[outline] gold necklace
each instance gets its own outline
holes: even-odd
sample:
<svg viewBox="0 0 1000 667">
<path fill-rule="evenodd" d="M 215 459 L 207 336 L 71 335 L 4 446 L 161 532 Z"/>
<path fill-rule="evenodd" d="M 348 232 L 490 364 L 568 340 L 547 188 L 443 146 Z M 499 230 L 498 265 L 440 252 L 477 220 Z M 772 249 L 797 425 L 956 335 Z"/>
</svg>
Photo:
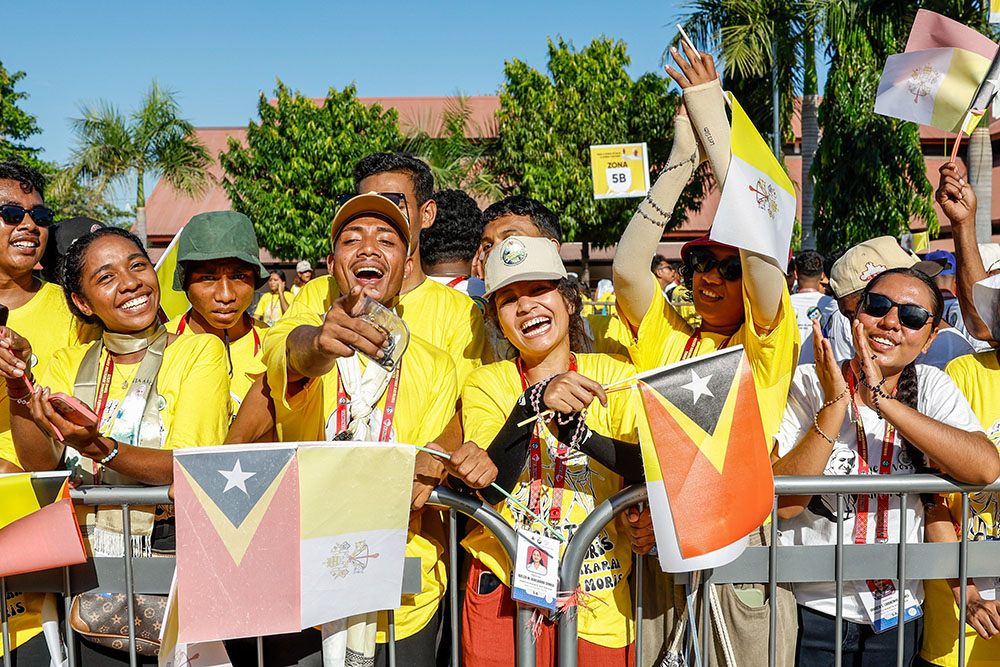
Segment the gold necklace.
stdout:
<svg viewBox="0 0 1000 667">
<path fill-rule="evenodd" d="M 140 364 L 136 363 L 137 364 L 131 364 L 132 368 L 130 373 L 126 377 L 126 373 L 121 366 L 116 366 L 116 369 L 122 370 L 122 375 L 125 376 L 121 384 L 122 390 L 127 389 L 132 380 L 136 374 Z"/>
</svg>

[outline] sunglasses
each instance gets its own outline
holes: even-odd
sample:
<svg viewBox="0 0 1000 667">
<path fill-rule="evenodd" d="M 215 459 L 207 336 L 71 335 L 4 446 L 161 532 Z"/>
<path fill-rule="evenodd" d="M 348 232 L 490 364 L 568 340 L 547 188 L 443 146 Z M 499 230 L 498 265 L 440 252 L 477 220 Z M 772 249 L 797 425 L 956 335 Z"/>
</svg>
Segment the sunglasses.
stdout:
<svg viewBox="0 0 1000 667">
<path fill-rule="evenodd" d="M 26 209 L 18 205 L 10 204 L 0 205 L 0 217 L 5 225 L 17 225 L 21 223 L 24 218 L 25 214 L 29 214 L 35 224 L 40 227 L 46 227 L 53 223 L 54 217 L 54 213 L 51 209 L 41 206 L 36 206 L 30 209 Z"/>
<path fill-rule="evenodd" d="M 933 315 L 925 309 L 915 304 L 903 304 L 895 302 L 888 297 L 879 293 L 869 292 L 863 299 L 860 307 L 862 312 L 875 317 L 885 317 L 894 307 L 898 308 L 898 318 L 901 325 L 909 329 L 918 330 L 922 328 Z"/>
<path fill-rule="evenodd" d="M 406 198 L 404 194 L 391 192 L 378 192 L 377 194 L 393 202 L 404 214 L 408 216 L 406 204 Z M 370 193 L 350 193 L 338 195 L 335 200 L 338 207 L 341 207 L 354 198 L 363 194 L 372 194 Z"/>
<path fill-rule="evenodd" d="M 742 278 L 742 266 L 739 256 L 730 256 L 720 260 L 716 258 L 708 251 L 693 251 L 689 255 L 689 265 L 695 272 L 702 273 L 707 273 L 718 266 L 720 276 L 727 281 L 734 281 Z"/>
</svg>

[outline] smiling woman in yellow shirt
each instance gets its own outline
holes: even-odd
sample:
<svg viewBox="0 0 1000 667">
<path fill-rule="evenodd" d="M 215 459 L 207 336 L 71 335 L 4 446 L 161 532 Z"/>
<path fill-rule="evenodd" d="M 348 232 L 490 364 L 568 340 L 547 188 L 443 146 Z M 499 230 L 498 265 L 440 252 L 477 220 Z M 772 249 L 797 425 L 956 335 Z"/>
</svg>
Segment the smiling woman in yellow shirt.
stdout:
<svg viewBox="0 0 1000 667">
<path fill-rule="evenodd" d="M 579 294 L 569 285 L 555 244 L 546 238 L 509 236 L 490 252 L 485 269 L 487 313 L 518 352 L 517 359 L 486 365 L 471 374 L 462 392 L 464 437 L 487 450 L 499 470 L 496 482 L 515 497 L 516 504 L 486 489 L 481 493 L 513 527 L 543 534 L 548 530 L 522 508 L 527 506 L 569 537 L 594 508 L 623 487 L 622 475 L 634 483 L 642 478 L 634 410 L 628 391 L 606 395 L 600 385 L 635 376 L 632 365 L 608 355 L 578 353 L 584 343 Z M 578 608 L 581 664 L 631 665 L 634 634 L 628 578 L 631 567 L 630 544 L 611 523 L 595 540 L 583 565 L 582 599 L 597 599 Z M 473 557 L 463 612 L 463 663 L 473 666 L 514 664 L 514 621 L 510 599 L 510 560 L 494 535 L 479 526 L 462 543 Z M 539 665 L 554 664 L 553 626 L 545 620 L 537 644 Z M 526 418 L 547 408 L 557 411 L 568 425 L 547 427 L 541 420 L 521 428 Z"/>
</svg>

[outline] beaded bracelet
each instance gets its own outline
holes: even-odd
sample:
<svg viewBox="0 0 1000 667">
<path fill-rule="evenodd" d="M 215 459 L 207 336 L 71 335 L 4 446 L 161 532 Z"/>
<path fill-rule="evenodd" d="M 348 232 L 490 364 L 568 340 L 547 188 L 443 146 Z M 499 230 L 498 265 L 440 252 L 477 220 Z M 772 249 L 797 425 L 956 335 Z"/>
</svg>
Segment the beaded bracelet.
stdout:
<svg viewBox="0 0 1000 667">
<path fill-rule="evenodd" d="M 106 456 L 99 461 L 99 464 L 103 466 L 111 462 L 119 453 L 119 446 L 117 442 L 113 441 L 115 445 L 112 451 Z"/>
<path fill-rule="evenodd" d="M 845 388 L 839 395 L 823 404 L 819 409 L 814 416 L 814 420 L 813 425 L 817 433 L 831 444 L 833 444 L 840 436 L 839 431 L 836 438 L 832 438 L 823 432 L 818 423 L 818 417 L 820 412 L 824 409 L 836 403 L 848 394 L 848 389 Z"/>
</svg>

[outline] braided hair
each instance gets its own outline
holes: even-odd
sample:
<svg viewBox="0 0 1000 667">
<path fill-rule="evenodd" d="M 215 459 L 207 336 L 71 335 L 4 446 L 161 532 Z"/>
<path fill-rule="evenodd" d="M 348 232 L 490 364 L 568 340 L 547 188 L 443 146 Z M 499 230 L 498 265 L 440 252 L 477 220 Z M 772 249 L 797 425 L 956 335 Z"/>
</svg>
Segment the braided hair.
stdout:
<svg viewBox="0 0 1000 667">
<path fill-rule="evenodd" d="M 101 238 L 109 236 L 117 236 L 132 242 L 146 258 L 152 264 L 147 252 L 138 237 L 125 229 L 113 227 L 102 227 L 75 240 L 69 247 L 61 260 L 59 269 L 65 297 L 70 310 L 76 317 L 89 324 L 99 324 L 104 327 L 103 323 L 94 315 L 87 316 L 77 307 L 72 298 L 72 294 L 83 296 L 82 282 L 83 266 L 87 251 L 94 242 Z"/>
<path fill-rule="evenodd" d="M 859 306 L 876 285 L 886 277 L 892 275 L 901 275 L 911 277 L 921 282 L 931 297 L 933 307 L 932 311 L 931 331 L 935 330 L 942 318 L 944 306 L 943 298 L 936 284 L 923 272 L 910 268 L 894 268 L 883 272 L 870 281 L 863 291 Z M 918 382 L 915 359 L 905 366 L 898 380 L 895 399 L 902 404 L 915 410 L 918 410 Z M 897 434 L 902 440 L 904 452 L 913 463 L 917 473 L 930 473 L 934 472 L 929 466 L 925 454 L 901 435 Z M 921 493 L 921 499 L 926 507 L 933 505 L 933 496 Z"/>
</svg>

